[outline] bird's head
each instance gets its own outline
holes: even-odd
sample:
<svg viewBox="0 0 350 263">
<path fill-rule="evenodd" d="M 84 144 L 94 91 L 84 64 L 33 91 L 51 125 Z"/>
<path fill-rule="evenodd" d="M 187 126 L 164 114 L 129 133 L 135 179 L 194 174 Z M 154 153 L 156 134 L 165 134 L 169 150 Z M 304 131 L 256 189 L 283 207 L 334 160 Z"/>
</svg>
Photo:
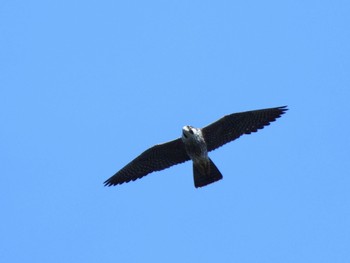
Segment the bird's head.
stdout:
<svg viewBox="0 0 350 263">
<path fill-rule="evenodd" d="M 189 138 L 193 137 L 193 136 L 195 132 L 195 128 L 191 126 L 187 125 L 183 127 L 182 130 L 182 139 L 185 140 L 189 139 Z"/>
</svg>

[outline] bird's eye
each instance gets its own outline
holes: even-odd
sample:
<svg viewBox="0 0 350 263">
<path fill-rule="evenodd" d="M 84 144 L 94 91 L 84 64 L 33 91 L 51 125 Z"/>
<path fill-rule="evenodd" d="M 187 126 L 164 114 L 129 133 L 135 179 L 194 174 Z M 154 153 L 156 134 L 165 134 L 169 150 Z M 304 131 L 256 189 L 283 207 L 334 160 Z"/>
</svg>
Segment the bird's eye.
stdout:
<svg viewBox="0 0 350 263">
<path fill-rule="evenodd" d="M 191 129 L 188 131 L 192 134 L 194 134 L 193 130 Z"/>
</svg>

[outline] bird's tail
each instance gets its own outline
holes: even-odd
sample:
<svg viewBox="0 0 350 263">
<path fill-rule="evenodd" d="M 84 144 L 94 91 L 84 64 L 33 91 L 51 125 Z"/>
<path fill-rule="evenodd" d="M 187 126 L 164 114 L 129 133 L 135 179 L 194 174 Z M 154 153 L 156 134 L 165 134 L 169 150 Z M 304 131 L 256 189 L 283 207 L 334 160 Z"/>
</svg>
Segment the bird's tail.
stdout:
<svg viewBox="0 0 350 263">
<path fill-rule="evenodd" d="M 209 162 L 204 166 L 203 166 L 193 163 L 194 184 L 196 188 L 205 186 L 209 184 L 213 183 L 223 178 L 222 174 L 221 173 L 209 157 Z"/>
</svg>

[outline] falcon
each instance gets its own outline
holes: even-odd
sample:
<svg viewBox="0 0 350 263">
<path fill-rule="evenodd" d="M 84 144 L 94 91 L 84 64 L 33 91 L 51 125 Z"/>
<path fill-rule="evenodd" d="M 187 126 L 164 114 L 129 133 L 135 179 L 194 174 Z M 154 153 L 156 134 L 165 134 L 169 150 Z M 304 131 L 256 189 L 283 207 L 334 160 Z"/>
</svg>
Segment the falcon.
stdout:
<svg viewBox="0 0 350 263">
<path fill-rule="evenodd" d="M 205 186 L 215 182 L 223 178 L 221 173 L 213 162 L 208 156 L 208 152 L 217 149 L 225 144 L 238 138 L 242 135 L 256 132 L 273 122 L 288 110 L 286 106 L 229 114 L 203 128 L 197 128 L 187 125 L 182 128 L 182 137 L 162 144 L 158 144 L 148 149 L 141 154 L 103 183 L 106 186 L 112 186 L 136 180 L 145 176 L 153 172 L 162 170 L 187 161 L 192 160 L 193 166 L 194 185 L 196 188 Z"/>
</svg>

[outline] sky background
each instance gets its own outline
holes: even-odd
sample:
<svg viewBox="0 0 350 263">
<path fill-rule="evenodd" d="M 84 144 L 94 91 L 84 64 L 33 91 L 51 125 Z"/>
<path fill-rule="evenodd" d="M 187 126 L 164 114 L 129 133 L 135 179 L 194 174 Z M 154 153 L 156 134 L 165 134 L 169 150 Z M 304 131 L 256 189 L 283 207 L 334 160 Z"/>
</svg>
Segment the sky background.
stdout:
<svg viewBox="0 0 350 263">
<path fill-rule="evenodd" d="M 0 246 L 0 262 L 300 262 L 350 262 L 350 103 L 350 2 L 325 0 L 249 1 L 83 1 L 79 0 L 41 1 L 1 0 L 0 5 Z M 255 134 L 245 136 L 211 153 L 211 157 L 224 176 L 223 180 L 201 189 L 194 189 L 191 162 L 147 176 L 138 181 L 110 188 L 104 187 L 102 183 L 148 147 L 179 137 L 183 125 L 202 127 L 229 113 L 279 106 L 287 105 L 290 109 L 282 118 Z"/>
</svg>

